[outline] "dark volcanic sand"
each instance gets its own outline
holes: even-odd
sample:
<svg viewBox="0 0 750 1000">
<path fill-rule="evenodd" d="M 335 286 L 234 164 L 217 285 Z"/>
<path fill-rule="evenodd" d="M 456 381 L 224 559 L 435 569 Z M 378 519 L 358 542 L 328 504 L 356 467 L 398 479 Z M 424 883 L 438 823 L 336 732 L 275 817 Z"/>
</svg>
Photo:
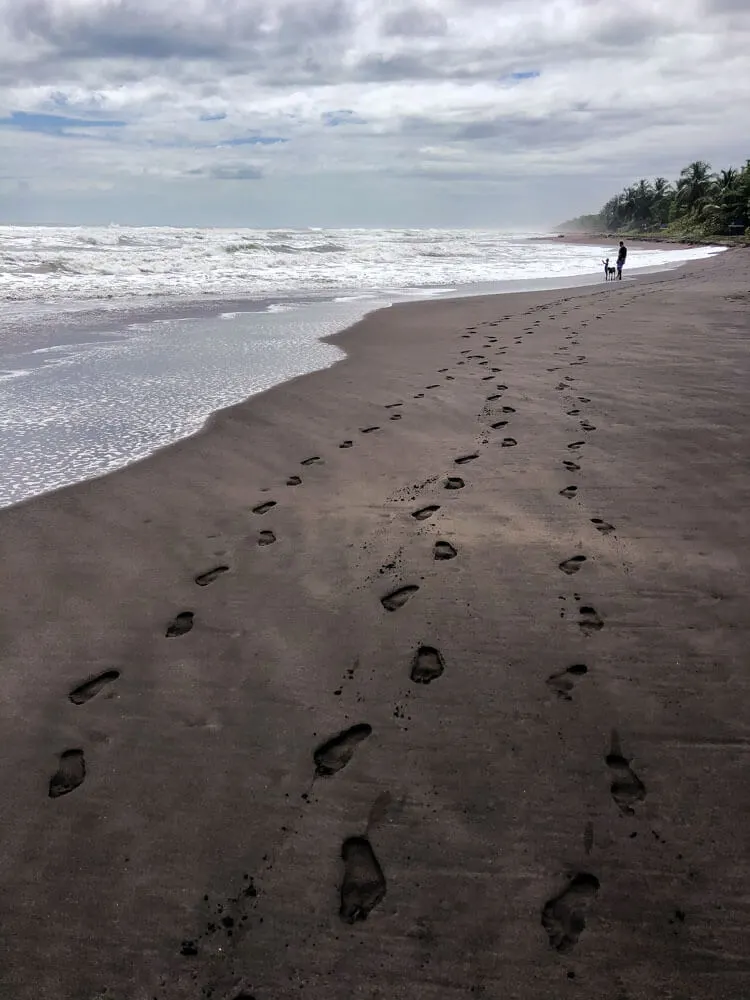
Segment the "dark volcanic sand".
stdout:
<svg viewBox="0 0 750 1000">
<path fill-rule="evenodd" d="M 338 338 L 349 359 L 219 414 L 205 432 L 118 473 L 0 513 L 0 629 L 3 818 L 0 884 L 0 995 L 11 1000 L 348 1000 L 352 998 L 657 1000 L 737 1000 L 750 995 L 750 672 L 747 599 L 749 589 L 750 252 L 735 251 L 679 271 L 595 289 L 407 305 L 380 312 Z"/>
</svg>

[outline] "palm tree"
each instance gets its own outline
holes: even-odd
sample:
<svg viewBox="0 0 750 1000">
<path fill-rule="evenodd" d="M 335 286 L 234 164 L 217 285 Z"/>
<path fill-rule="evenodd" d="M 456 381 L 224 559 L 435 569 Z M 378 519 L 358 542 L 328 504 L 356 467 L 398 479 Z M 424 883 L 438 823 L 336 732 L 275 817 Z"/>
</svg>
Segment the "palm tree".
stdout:
<svg viewBox="0 0 750 1000">
<path fill-rule="evenodd" d="M 695 161 L 682 170 L 677 185 L 677 198 L 687 211 L 691 212 L 699 207 L 708 198 L 714 186 L 715 178 L 710 164 L 704 161 Z"/>
<path fill-rule="evenodd" d="M 652 220 L 659 224 L 664 224 L 668 222 L 670 207 L 674 192 L 670 183 L 665 177 L 657 177 L 653 183 Z"/>
</svg>

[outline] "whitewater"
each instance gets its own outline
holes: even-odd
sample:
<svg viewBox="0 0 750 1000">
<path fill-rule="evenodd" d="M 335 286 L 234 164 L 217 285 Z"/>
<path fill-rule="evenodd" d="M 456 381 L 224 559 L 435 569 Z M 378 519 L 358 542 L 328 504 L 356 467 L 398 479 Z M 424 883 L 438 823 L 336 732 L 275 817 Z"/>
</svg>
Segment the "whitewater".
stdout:
<svg viewBox="0 0 750 1000">
<path fill-rule="evenodd" d="M 538 241 L 539 235 L 467 230 L 279 230 L 109 227 L 0 226 L 0 507 L 119 468 L 200 429 L 211 413 L 294 377 L 335 363 L 343 352 L 322 340 L 379 308 L 412 299 L 565 286 L 599 280 L 602 256 L 613 255 L 613 246 L 586 246 Z M 630 250 L 627 269 L 663 267 L 715 253 L 721 248 Z"/>
</svg>

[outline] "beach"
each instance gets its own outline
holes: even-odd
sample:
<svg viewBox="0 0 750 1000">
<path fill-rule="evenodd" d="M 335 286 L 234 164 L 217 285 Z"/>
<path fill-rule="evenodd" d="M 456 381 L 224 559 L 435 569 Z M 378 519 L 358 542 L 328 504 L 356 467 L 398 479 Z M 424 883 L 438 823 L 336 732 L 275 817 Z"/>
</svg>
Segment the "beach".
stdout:
<svg viewBox="0 0 750 1000">
<path fill-rule="evenodd" d="M 347 1000 L 351 998 L 531 998 L 733 1000 L 750 994 L 746 933 L 750 912 L 747 756 L 750 749 L 747 594 L 748 589 L 749 251 L 732 250 L 669 272 L 586 288 L 401 304 L 375 313 L 330 340 L 346 358 L 215 414 L 202 431 L 112 474 L 0 511 L 0 644 L 6 809 L 2 826 L 0 994 L 16 1000 Z"/>
</svg>

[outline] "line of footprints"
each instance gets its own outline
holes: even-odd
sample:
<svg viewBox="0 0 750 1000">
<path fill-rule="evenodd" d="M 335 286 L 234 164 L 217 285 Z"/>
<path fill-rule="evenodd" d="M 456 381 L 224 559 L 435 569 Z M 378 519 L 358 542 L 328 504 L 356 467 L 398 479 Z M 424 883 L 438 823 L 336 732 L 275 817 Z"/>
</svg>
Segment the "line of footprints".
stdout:
<svg viewBox="0 0 750 1000">
<path fill-rule="evenodd" d="M 349 923 L 365 919 L 386 895 L 386 877 L 367 836 L 347 837 L 341 848 L 343 874 L 340 890 L 340 917 Z M 540 918 L 553 948 L 564 953 L 574 946 L 585 927 L 587 913 L 601 886 L 596 876 L 587 872 L 576 872 L 561 893 L 546 901 Z M 359 723 L 329 738 L 313 751 L 314 775 L 318 778 L 330 778 L 348 765 L 359 746 L 373 733 L 369 724 Z M 604 761 L 612 773 L 611 795 L 623 815 L 633 815 L 635 805 L 644 798 L 647 791 L 621 750 L 618 734 L 613 732 L 611 748 Z M 75 747 L 60 754 L 57 769 L 49 780 L 49 797 L 55 799 L 76 790 L 86 778 L 86 763 L 83 750 Z M 442 654 L 436 647 L 421 645 L 413 655 L 409 674 L 413 683 L 426 686 L 441 677 L 446 667 Z M 70 702 L 81 707 L 118 680 L 121 672 L 110 668 L 80 683 L 68 693 Z M 577 682 L 589 671 L 584 663 L 576 663 L 550 676 L 546 682 L 559 698 L 570 701 Z M 397 612 L 420 588 L 412 583 L 392 590 L 379 599 L 386 612 Z M 605 623 L 593 607 L 580 604 L 578 625 L 584 637 L 600 631 Z M 194 626 L 195 612 L 181 611 L 166 625 L 165 638 L 185 636 Z M 490 366 L 486 355 L 462 351 L 458 366 L 473 361 L 491 372 L 480 380 L 494 380 L 502 369 Z M 231 568 L 221 563 L 193 578 L 198 587 L 210 586 Z M 568 445 L 569 456 L 562 463 L 568 472 L 580 471 L 580 453 L 586 442 L 579 439 Z M 433 551 L 435 561 L 455 559 L 458 551 L 449 541 L 436 540 Z M 585 555 L 574 555 L 558 564 L 561 572 L 569 577 L 578 573 L 586 562 Z M 441 508 L 433 502 L 411 512 L 416 521 L 425 521 Z M 446 490 L 460 490 L 467 484 L 459 475 L 449 475 L 441 483 Z M 504 356 L 510 345 L 498 345 L 498 338 L 486 335 L 485 349 Z M 266 500 L 251 508 L 254 514 L 263 516 L 278 506 L 275 500 Z M 271 545 L 278 539 L 271 529 L 260 530 L 257 540 L 259 546 Z M 614 532 L 614 526 L 600 518 L 590 518 L 597 530 L 606 535 Z M 486 399 L 489 404 L 499 401 L 508 386 L 500 382 Z M 477 450 L 456 457 L 454 465 L 463 466 L 480 457 Z M 181 954 L 188 956 L 198 954 L 195 941 L 182 941 Z M 584 838 L 587 854 L 593 845 L 593 829 L 588 824 Z M 256 896 L 252 881 L 247 874 L 242 896 Z M 579 495 L 575 484 L 559 491 L 568 500 Z M 509 419 L 497 420 L 490 418 L 491 430 L 506 428 Z M 569 300 L 562 299 L 547 306 L 538 306 L 525 313 L 548 310 Z M 302 461 L 303 466 L 323 464 L 321 456 L 312 456 Z M 285 485 L 295 487 L 302 485 L 301 476 L 291 474 Z M 380 431 L 379 425 L 369 425 L 359 429 L 364 436 Z M 459 336 L 468 339 L 481 334 L 475 325 Z M 567 376 L 556 388 L 570 391 L 573 377 Z M 510 436 L 501 440 L 501 447 L 515 447 L 518 442 Z M 585 433 L 596 429 L 588 420 L 579 421 Z M 231 936 L 233 919 L 225 915 L 223 923 Z M 347 438 L 338 445 L 343 450 L 354 446 L 353 440 Z M 508 316 L 482 325 L 495 327 L 512 317 Z M 578 355 L 569 365 L 586 364 L 585 355 Z M 533 334 L 541 321 L 537 319 L 523 333 Z M 566 414 L 577 417 L 581 410 L 573 404 Z M 502 406 L 503 414 L 508 417 L 515 412 L 514 407 Z M 575 333 L 567 334 L 571 347 L 578 344 Z M 388 410 L 404 407 L 402 402 L 385 404 Z M 558 349 L 562 360 L 566 360 L 567 344 Z M 389 419 L 397 422 L 403 415 L 396 411 Z M 446 367 L 438 372 L 453 381 Z M 588 397 L 577 397 L 577 403 L 590 403 Z M 441 387 L 435 382 L 424 389 L 430 390 Z M 514 344 L 522 343 L 522 336 L 516 336 Z M 413 398 L 424 398 L 422 391 Z"/>
</svg>

